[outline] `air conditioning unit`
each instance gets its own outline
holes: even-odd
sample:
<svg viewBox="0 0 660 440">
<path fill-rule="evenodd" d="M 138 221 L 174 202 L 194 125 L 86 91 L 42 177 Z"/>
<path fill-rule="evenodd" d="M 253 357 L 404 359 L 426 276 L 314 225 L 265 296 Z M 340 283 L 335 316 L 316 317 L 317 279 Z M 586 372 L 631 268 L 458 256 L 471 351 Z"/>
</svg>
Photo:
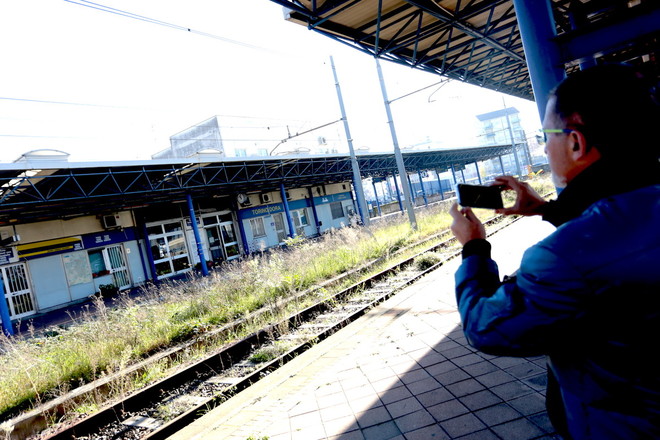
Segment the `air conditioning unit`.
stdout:
<svg viewBox="0 0 660 440">
<path fill-rule="evenodd" d="M 120 216 L 118 215 L 104 215 L 101 219 L 102 226 L 106 229 L 113 229 L 121 227 Z"/>
<path fill-rule="evenodd" d="M 261 193 L 260 196 L 261 203 L 270 203 L 272 202 L 272 198 L 270 194 L 268 193 Z"/>
</svg>

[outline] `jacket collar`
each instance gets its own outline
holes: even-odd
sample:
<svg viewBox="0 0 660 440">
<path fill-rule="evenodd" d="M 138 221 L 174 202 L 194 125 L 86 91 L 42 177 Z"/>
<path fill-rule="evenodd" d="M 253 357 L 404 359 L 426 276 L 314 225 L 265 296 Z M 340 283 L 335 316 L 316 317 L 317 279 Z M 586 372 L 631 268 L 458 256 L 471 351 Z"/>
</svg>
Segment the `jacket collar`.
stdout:
<svg viewBox="0 0 660 440">
<path fill-rule="evenodd" d="M 602 199 L 644 187 L 660 183 L 660 164 L 657 160 L 648 162 L 644 164 L 599 160 L 575 177 L 559 195 L 555 201 L 548 203 L 542 217 L 557 227 L 564 223 L 580 216 L 592 204 Z"/>
</svg>

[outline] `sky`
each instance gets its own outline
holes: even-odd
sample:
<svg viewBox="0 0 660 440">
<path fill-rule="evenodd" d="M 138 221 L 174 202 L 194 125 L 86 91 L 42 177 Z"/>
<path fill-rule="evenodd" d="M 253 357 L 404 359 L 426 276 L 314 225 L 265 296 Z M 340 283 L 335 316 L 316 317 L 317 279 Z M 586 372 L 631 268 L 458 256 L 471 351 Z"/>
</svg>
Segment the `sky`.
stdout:
<svg viewBox="0 0 660 440">
<path fill-rule="evenodd" d="M 69 153 L 69 162 L 142 160 L 169 146 L 170 136 L 218 114 L 222 132 L 223 121 L 245 121 L 246 125 L 281 124 L 294 132 L 307 130 L 338 120 L 341 116 L 330 59 L 334 60 L 354 147 L 375 152 L 392 151 L 392 141 L 374 58 L 297 24 L 285 21 L 282 7 L 268 0 L 77 0 L 1 0 L 0 7 L 0 163 L 12 162 L 25 152 L 48 148 Z M 402 150 L 426 141 L 440 147 L 479 146 L 477 115 L 514 105 L 521 112 L 523 125 L 529 134 L 541 127 L 535 103 L 453 81 L 428 88 L 443 77 L 385 61 L 381 63 L 398 142 Z M 270 139 L 259 135 L 262 144 L 275 147 L 283 138 L 279 131 Z M 333 124 L 338 136 L 345 136 L 343 124 Z M 424 90 L 409 96 L 396 99 L 420 89 Z"/>
</svg>

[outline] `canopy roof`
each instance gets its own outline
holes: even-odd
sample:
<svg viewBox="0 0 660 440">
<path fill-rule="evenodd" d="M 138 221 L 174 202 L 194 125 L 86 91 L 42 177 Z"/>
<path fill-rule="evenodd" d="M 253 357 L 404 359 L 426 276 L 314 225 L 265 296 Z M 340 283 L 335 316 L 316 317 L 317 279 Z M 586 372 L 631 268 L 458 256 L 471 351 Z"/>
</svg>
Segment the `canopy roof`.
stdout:
<svg viewBox="0 0 660 440">
<path fill-rule="evenodd" d="M 0 164 L 0 226 L 51 219 L 110 213 L 127 209 L 151 206 L 181 200 L 188 194 L 195 198 L 233 197 L 240 193 L 278 191 L 281 183 L 287 188 L 344 182 L 352 180 L 351 157 L 344 155 L 286 156 L 255 158 L 215 158 L 211 156 L 199 155 L 190 159 L 120 162 L 69 163 L 59 160 L 30 160 L 9 164 Z M 453 167 L 457 170 L 468 164 L 511 153 L 512 145 L 403 152 L 406 169 L 411 172 L 430 169 L 443 171 Z M 393 153 L 358 155 L 358 163 L 363 177 L 383 177 L 398 172 Z"/>
<path fill-rule="evenodd" d="M 530 100 L 534 98 L 513 0 L 270 0 L 287 8 L 287 18 L 369 54 L 447 77 Z M 660 2 L 656 0 L 552 0 L 551 4 L 557 33 L 554 43 L 558 45 L 564 69 L 569 73 L 587 59 L 591 62 L 593 57 L 601 60 L 646 64 L 656 77 L 660 73 L 657 57 L 660 28 Z M 518 3 L 540 4 L 545 0 L 522 0 Z"/>
</svg>

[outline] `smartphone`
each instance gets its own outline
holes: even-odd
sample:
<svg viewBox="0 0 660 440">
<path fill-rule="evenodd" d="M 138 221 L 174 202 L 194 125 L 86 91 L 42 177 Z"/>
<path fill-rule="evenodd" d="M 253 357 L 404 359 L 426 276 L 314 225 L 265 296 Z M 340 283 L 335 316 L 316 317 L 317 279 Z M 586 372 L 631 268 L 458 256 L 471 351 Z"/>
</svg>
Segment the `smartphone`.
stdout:
<svg viewBox="0 0 660 440">
<path fill-rule="evenodd" d="M 471 207 L 493 209 L 503 208 L 503 203 L 501 193 L 504 187 L 500 185 L 490 186 L 475 185 L 461 184 L 457 184 L 457 193 L 458 203 L 464 207 Z"/>
</svg>

